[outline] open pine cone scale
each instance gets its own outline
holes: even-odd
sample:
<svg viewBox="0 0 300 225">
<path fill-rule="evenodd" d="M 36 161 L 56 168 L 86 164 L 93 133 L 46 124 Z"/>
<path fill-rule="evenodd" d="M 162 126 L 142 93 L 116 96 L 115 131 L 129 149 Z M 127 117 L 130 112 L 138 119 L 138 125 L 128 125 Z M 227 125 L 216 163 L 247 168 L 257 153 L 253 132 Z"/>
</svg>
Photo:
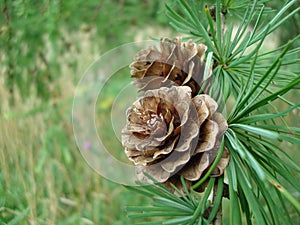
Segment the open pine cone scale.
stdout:
<svg viewBox="0 0 300 225">
<path fill-rule="evenodd" d="M 192 96 L 197 95 L 204 81 L 204 76 L 205 63 L 202 58 L 207 48 L 206 46 L 202 44 L 198 45 L 190 40 L 190 41 L 182 43 L 180 37 L 172 41 L 165 38 L 160 41 L 160 50 L 154 47 L 150 47 L 141 51 L 135 56 L 134 61 L 130 66 L 131 70 L 131 77 L 136 78 L 135 82 L 140 89 L 144 91 L 158 88 L 162 86 L 172 86 L 174 83 L 180 86 L 183 85 L 189 86 L 192 90 Z M 208 78 L 212 75 L 210 71 Z"/>
<path fill-rule="evenodd" d="M 122 143 L 125 148 L 125 154 L 136 166 L 138 180 L 150 182 L 145 173 L 150 175 L 159 182 L 169 187 L 171 182 L 181 190 L 180 177 L 182 175 L 188 187 L 198 181 L 207 171 L 214 161 L 218 153 L 223 135 L 227 128 L 227 123 L 222 114 L 218 112 L 218 103 L 205 93 L 199 94 L 200 89 L 204 90 L 208 87 L 204 79 L 205 62 L 204 57 L 207 47 L 202 44 L 197 44 L 191 41 L 183 42 L 178 38 L 172 41 L 168 39 L 162 39 L 160 43 L 160 49 L 152 47 L 142 50 L 135 56 L 134 61 L 130 66 L 131 70 L 131 75 L 135 80 L 135 84 L 143 91 L 141 95 L 127 111 L 127 121 L 122 133 Z M 228 149 L 224 149 L 222 156 L 211 176 L 221 176 L 229 161 Z M 207 74 L 209 80 L 212 73 L 211 68 Z"/>
<path fill-rule="evenodd" d="M 127 112 L 127 123 L 122 133 L 122 143 L 124 146 L 127 157 L 137 165 L 137 172 L 139 180 L 149 181 L 144 175 L 145 172 L 161 183 L 169 182 L 171 177 L 177 174 L 182 176 L 188 181 L 192 182 L 198 180 L 206 169 L 211 165 L 218 151 L 220 144 L 220 138 L 227 128 L 226 121 L 220 113 L 216 112 L 217 108 L 217 103 L 207 95 L 199 95 L 191 99 L 191 88 L 184 86 L 178 87 L 174 86 L 170 88 L 164 87 L 159 89 L 149 90 L 144 93 L 133 105 Z M 223 171 L 221 164 L 219 171 Z M 227 165 L 228 160 L 222 163 Z"/>
</svg>

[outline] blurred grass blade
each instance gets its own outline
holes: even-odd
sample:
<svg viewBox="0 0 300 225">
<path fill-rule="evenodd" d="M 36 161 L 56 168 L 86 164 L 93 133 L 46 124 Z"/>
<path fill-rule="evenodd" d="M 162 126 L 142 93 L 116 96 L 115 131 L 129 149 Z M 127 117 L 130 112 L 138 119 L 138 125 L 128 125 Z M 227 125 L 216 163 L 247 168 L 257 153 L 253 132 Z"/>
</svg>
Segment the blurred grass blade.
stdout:
<svg viewBox="0 0 300 225">
<path fill-rule="evenodd" d="M 22 211 L 21 213 L 17 214 L 17 216 L 13 219 L 10 221 L 9 221 L 7 225 L 15 225 L 22 224 L 25 222 L 23 221 L 24 219 L 28 214 L 30 210 L 29 206 L 28 208 Z"/>
</svg>

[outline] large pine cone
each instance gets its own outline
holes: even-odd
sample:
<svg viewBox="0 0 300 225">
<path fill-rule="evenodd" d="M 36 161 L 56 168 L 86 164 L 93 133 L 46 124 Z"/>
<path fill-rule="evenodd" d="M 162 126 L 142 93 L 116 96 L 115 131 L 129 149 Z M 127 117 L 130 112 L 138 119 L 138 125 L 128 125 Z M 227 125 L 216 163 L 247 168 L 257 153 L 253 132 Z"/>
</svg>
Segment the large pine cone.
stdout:
<svg viewBox="0 0 300 225">
<path fill-rule="evenodd" d="M 140 89 L 146 91 L 144 90 L 156 89 L 163 86 L 168 87 L 173 86 L 175 82 L 179 86 L 185 85 L 190 87 L 192 91 L 192 96 L 197 95 L 201 87 L 204 89 L 203 83 L 212 75 L 211 68 L 206 79 L 204 76 L 205 62 L 204 64 L 203 56 L 207 48 L 205 45 L 201 44 L 198 45 L 191 40 L 182 43 L 181 38 L 177 38 L 172 41 L 163 37 L 160 43 L 160 50 L 154 47 L 150 47 L 139 52 L 135 55 L 134 62 L 130 65 L 131 71 L 131 76 L 136 78 L 135 82 Z"/>
<path fill-rule="evenodd" d="M 208 168 L 216 157 L 219 147 L 221 137 L 227 128 L 227 123 L 222 114 L 216 112 L 218 105 L 212 98 L 207 95 L 201 95 L 191 98 L 191 88 L 183 86 L 174 86 L 170 88 L 163 87 L 159 89 L 151 90 L 146 91 L 127 111 L 127 122 L 122 132 L 122 141 L 127 157 L 137 165 L 137 173 L 140 180 L 149 181 L 143 174 L 147 173 L 159 182 L 168 184 L 170 181 L 177 186 L 179 175 L 182 175 L 188 183 L 196 182 Z M 225 150 L 223 156 L 212 175 L 218 176 L 223 174 L 224 170 L 228 163 L 229 157 Z"/>
</svg>

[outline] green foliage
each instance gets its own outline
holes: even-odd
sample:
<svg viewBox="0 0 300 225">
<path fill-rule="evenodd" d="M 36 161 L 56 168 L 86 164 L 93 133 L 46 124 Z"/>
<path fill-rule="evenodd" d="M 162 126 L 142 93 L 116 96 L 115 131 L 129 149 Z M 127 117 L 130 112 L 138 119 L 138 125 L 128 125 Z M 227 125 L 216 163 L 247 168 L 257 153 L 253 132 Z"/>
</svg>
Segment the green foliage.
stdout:
<svg viewBox="0 0 300 225">
<path fill-rule="evenodd" d="M 226 133 L 226 145 L 230 151 L 231 161 L 227 171 L 229 178 L 229 183 L 235 179 L 235 189 L 232 185 L 231 195 L 235 195 L 234 191 L 245 194 L 245 203 L 239 202 L 246 207 L 246 212 L 253 208 L 253 214 L 259 224 L 293 224 L 289 216 L 278 217 L 277 215 L 285 215 L 288 210 L 285 203 L 281 199 L 281 195 L 294 206 L 298 213 L 300 213 L 300 203 L 285 189 L 290 185 L 298 192 L 300 191 L 299 187 L 299 183 L 291 171 L 300 173 L 300 167 L 287 155 L 279 144 L 280 141 L 287 141 L 295 144 L 299 146 L 300 142 L 300 133 L 298 128 L 287 126 L 283 116 L 300 106 L 300 102 L 294 103 L 286 110 L 281 112 L 277 107 L 273 105 L 277 113 L 255 113 L 255 111 L 269 105 L 272 106 L 272 102 L 289 91 L 296 86 L 300 84 L 300 77 L 285 80 L 286 85 L 272 93 L 268 93 L 267 89 L 278 72 L 283 57 L 287 52 L 288 44 L 262 77 L 254 84 L 254 73 L 250 74 L 247 83 L 243 86 L 243 90 L 239 94 L 236 103 L 229 116 L 228 121 L 230 125 Z M 269 212 L 269 217 L 266 213 L 265 206 L 257 202 L 260 198 L 255 193 L 257 190 L 265 201 Z M 251 70 L 255 70 L 253 63 Z M 265 110 L 270 111 L 269 106 Z M 251 224 L 250 220 L 247 224 Z M 283 124 L 280 124 L 280 119 Z"/>
<path fill-rule="evenodd" d="M 280 39 L 280 42 L 283 44 L 287 42 L 288 42 L 288 40 L 298 35 L 299 34 L 300 24 L 299 22 L 300 16 L 299 12 L 290 19 L 288 25 L 280 27 L 280 32 L 277 33 Z M 281 7 L 282 3 L 281 1 L 270 1 L 266 4 L 271 7 L 277 8 Z M 300 3 L 299 1 L 295 3 L 294 6 L 287 10 L 286 14 L 289 13 L 290 13 L 294 10 L 300 7 Z M 294 48 L 299 47 L 300 41 L 298 38 L 293 44 L 293 46 Z M 298 53 L 298 57 L 299 59 L 299 55 Z"/>
<path fill-rule="evenodd" d="M 124 1 L 97 0 L 87 1 L 53 1 L 19 0 L 13 1 L 0 1 L 0 69 L 1 73 L 0 82 L 0 112 L 0 224 L 56 224 L 60 225 L 73 224 L 131 224 L 124 211 L 124 205 L 130 202 L 137 204 L 148 202 L 144 198 L 137 196 L 120 186 L 103 179 L 86 164 L 75 144 L 71 123 L 71 112 L 74 87 L 88 65 L 93 61 L 93 57 L 121 44 L 133 41 L 137 31 L 153 25 L 159 27 L 167 22 L 161 10 L 164 5 L 158 1 L 144 1 L 139 5 L 136 0 Z M 120 84 L 116 82 L 109 95 L 115 95 Z M 113 140 L 108 143 L 108 149 L 114 149 Z M 113 136 L 115 134 L 106 132 L 107 135 Z M 15 104 L 8 105 L 8 100 Z M 150 34 L 143 33 L 147 38 Z"/>
<path fill-rule="evenodd" d="M 228 109 L 228 123 L 229 127 L 224 136 L 224 145 L 230 153 L 230 162 L 225 174 L 229 190 L 229 224 L 234 225 L 246 223 L 247 225 L 254 224 L 266 225 L 295 224 L 295 219 L 290 215 L 300 214 L 300 207 L 299 200 L 292 193 L 299 193 L 299 177 L 294 176 L 300 172 L 300 168 L 295 160 L 287 154 L 283 144 L 293 146 L 294 150 L 299 150 L 300 142 L 300 128 L 289 125 L 285 118 L 291 112 L 299 109 L 300 103 L 298 98 L 295 103 L 283 96 L 288 93 L 297 92 L 300 84 L 299 69 L 299 47 L 295 44 L 299 39 L 299 33 L 286 43 L 269 51 L 264 45 L 269 35 L 295 17 L 299 12 L 300 8 L 296 6 L 297 1 L 293 0 L 281 5 L 280 10 L 273 10 L 264 5 L 270 1 L 246 1 L 222 0 L 212 1 L 178 0 L 171 4 L 166 4 L 167 14 L 171 24 L 175 29 L 208 46 L 207 64 L 213 65 L 213 73 L 214 79 L 211 83 L 210 95 L 217 99 L 223 113 L 232 101 L 234 105 Z M 211 211 L 211 220 L 206 220 L 202 212 L 207 208 L 203 202 L 207 198 L 201 198 L 200 202 L 192 198 L 188 199 L 191 194 L 181 196 L 180 200 L 187 199 L 193 212 L 184 211 L 182 206 L 181 211 L 186 213 L 176 220 L 181 224 L 209 224 L 214 223 L 215 211 Z M 142 217 L 151 216 L 151 212 L 159 209 L 162 213 L 157 215 L 165 218 L 166 215 L 172 215 L 173 209 L 166 206 L 158 206 L 154 203 L 153 207 L 142 209 Z M 157 183 L 155 187 L 142 187 L 149 192 L 141 192 L 146 196 L 154 198 L 161 195 L 155 190 L 163 187 Z M 215 182 L 215 178 L 209 178 L 209 171 L 193 188 L 197 187 L 205 181 Z M 165 196 L 164 202 L 173 201 L 171 205 L 176 206 L 174 196 Z M 209 203 L 215 206 L 214 210 L 221 210 L 219 199 Z M 206 196 L 211 193 L 212 189 L 209 185 L 204 194 Z M 211 171 L 218 162 L 218 156 L 212 165 Z M 169 223 L 167 217 L 158 224 Z M 191 207 L 195 201 L 198 206 Z M 222 177 L 217 181 L 223 183 Z M 132 210 L 138 213 L 137 207 Z M 215 63 L 210 62 L 211 56 Z"/>
<path fill-rule="evenodd" d="M 176 190 L 176 195 L 169 191 L 167 188 L 160 184 L 153 185 L 143 186 L 143 189 L 132 187 L 126 187 L 129 189 L 135 191 L 144 195 L 148 197 L 154 198 L 153 206 L 137 207 L 126 207 L 129 214 L 129 217 L 135 219 L 140 218 L 144 219 L 148 217 L 162 217 L 163 220 L 154 222 L 140 223 L 138 224 L 208 224 L 212 221 L 214 217 L 217 212 L 223 192 L 223 180 L 219 179 L 218 185 L 217 196 L 217 201 L 212 205 L 208 198 L 209 198 L 209 194 L 212 190 L 216 181 L 213 177 L 208 183 L 207 190 L 204 195 L 200 198 L 197 196 L 193 196 L 187 188 L 183 179 L 181 181 L 183 186 L 185 190 L 185 195 L 174 186 L 172 187 Z M 150 176 L 149 178 L 156 182 Z M 208 211 L 211 212 L 208 217 Z M 141 182 L 140 185 L 144 185 Z M 207 217 L 206 219 L 204 215 Z"/>
<path fill-rule="evenodd" d="M 12 220 L 7 224 L 9 225 L 15 225 L 21 222 L 24 218 L 29 212 L 29 208 L 28 208 L 22 212 Z"/>
<path fill-rule="evenodd" d="M 7 89 L 11 94 L 10 99 L 12 103 L 15 99 L 15 95 L 19 94 L 24 101 L 30 96 L 34 94 L 43 100 L 47 100 L 52 96 L 59 96 L 61 92 L 60 87 L 56 85 L 55 81 L 61 77 L 64 67 L 70 68 L 76 74 L 78 63 L 76 57 L 62 57 L 73 51 L 73 54 L 80 54 L 80 44 L 75 40 L 69 40 L 66 35 L 80 31 L 92 35 L 93 48 L 98 49 L 100 45 L 103 52 L 134 39 L 135 33 L 133 27 L 143 30 L 142 26 L 154 24 L 166 24 L 166 21 L 160 12 L 162 6 L 159 0 L 153 1 L 147 0 L 140 4 L 136 4 L 136 0 L 122 1 L 111 1 L 107 0 L 99 1 L 63 1 L 59 0 L 47 1 L 24 0 L 10 1 L 5 0 L 0 2 L 0 9 L 4 12 L 0 14 L 0 32 L 1 52 L 0 57 L 2 72 L 5 79 L 5 85 Z"/>
<path fill-rule="evenodd" d="M 47 224 L 51 223 L 63 225 L 70 224 L 130 224 L 130 220 L 126 217 L 123 206 L 129 202 L 133 204 L 140 204 L 147 201 L 141 197 L 131 193 L 119 185 L 104 180 L 87 165 L 75 145 L 69 116 L 72 102 L 61 107 L 48 106 L 43 109 L 44 113 L 36 112 L 29 114 L 16 114 L 8 120 L 1 118 L 0 128 L 2 132 L 0 139 L 0 224 Z"/>
<path fill-rule="evenodd" d="M 74 143 L 71 126 L 70 111 L 73 96 L 64 94 L 73 90 L 64 89 L 67 82 L 71 83 L 79 79 L 82 72 L 80 66 L 85 56 L 78 59 L 77 55 L 83 56 L 82 40 L 69 37 L 84 33 L 89 35 L 92 44 L 89 54 L 100 49 L 102 53 L 123 43 L 134 40 L 137 31 L 144 30 L 145 26 L 160 25 L 167 26 L 167 21 L 162 12 L 163 2 L 156 0 L 138 2 L 134 0 L 119 1 L 115 0 L 89 1 L 4 0 L 0 2 L 0 38 L 1 48 L 0 57 L 1 83 L 5 82 L 5 90 L 0 86 L 2 108 L 7 97 L 20 107 L 12 111 L 5 111 L 0 118 L 0 224 L 131 224 L 135 222 L 147 224 L 208 224 L 213 222 L 221 205 L 228 204 L 229 209 L 223 208 L 223 221 L 233 225 L 246 224 L 295 224 L 299 222 L 299 197 L 293 193 L 299 193 L 299 176 L 300 168 L 297 161 L 300 139 L 299 119 L 286 116 L 299 116 L 299 50 L 299 3 L 295 0 L 283 2 L 262 0 L 252 1 L 245 0 L 169 1 L 166 7 L 166 13 L 171 25 L 178 31 L 208 45 L 207 66 L 213 65 L 214 79 L 210 94 L 222 104 L 224 114 L 227 108 L 229 128 L 224 137 L 223 144 L 228 148 L 231 158 L 225 176 L 217 179 L 208 177 L 211 170 L 193 188 L 205 182 L 210 183 L 202 195 L 185 187 L 186 196 L 177 191 L 176 196 L 160 184 L 138 187 L 127 187 L 130 191 L 101 179 L 85 164 Z M 272 41 L 268 35 L 279 35 L 283 44 L 270 50 L 264 43 Z M 108 99 L 117 92 L 119 83 L 107 92 Z M 118 151 L 112 139 L 106 138 L 108 147 Z M 218 187 L 213 201 L 208 197 L 214 186 Z M 107 105 L 98 105 L 103 113 L 111 105 L 108 101 Z M 230 199 L 225 201 L 222 196 L 227 187 Z M 27 105 L 22 109 L 18 94 Z M 123 207 L 129 204 L 138 206 L 127 206 L 128 218 L 125 214 Z M 132 190 L 145 195 L 146 199 L 131 192 Z M 149 199 L 154 200 L 152 206 L 147 206 Z M 218 156 L 212 167 L 217 164 Z"/>
<path fill-rule="evenodd" d="M 189 1 L 190 5 L 183 1 L 178 0 L 177 3 L 180 14 L 174 11 L 171 7 L 167 6 L 167 15 L 170 19 L 170 24 L 179 31 L 190 35 L 194 38 L 200 38 L 199 41 L 206 44 L 213 53 L 215 62 L 214 71 L 214 75 L 215 79 L 212 83 L 213 86 L 209 94 L 218 100 L 222 95 L 222 101 L 227 101 L 232 91 L 236 98 L 240 91 L 241 83 L 250 73 L 254 72 L 258 75 L 253 78 L 257 79 L 269 69 L 268 62 L 272 62 L 278 56 L 274 53 L 281 50 L 282 46 L 276 49 L 266 53 L 262 53 L 260 49 L 263 42 L 269 34 L 273 32 L 281 25 L 300 11 L 299 7 L 286 15 L 283 14 L 294 5 L 296 1 L 291 1 L 282 7 L 276 14 L 270 22 L 264 15 L 271 13 L 261 4 L 266 1 L 255 1 L 248 7 L 248 1 L 239 1 L 241 12 L 243 12 L 244 17 L 235 24 L 239 27 L 234 34 L 234 22 L 227 24 L 226 21 L 228 14 L 223 12 L 231 11 L 231 7 L 235 8 L 235 1 L 224 2 L 219 0 L 216 3 L 212 13 L 208 6 L 204 6 L 204 2 Z M 276 77 L 272 80 L 274 83 L 288 81 L 298 76 L 298 71 L 291 72 L 283 69 L 280 72 L 276 73 Z M 300 62 L 297 58 L 291 60 L 292 56 L 299 54 L 299 47 L 288 52 L 289 57 L 284 58 L 282 63 L 286 65 Z M 255 63 L 255 69 L 249 70 L 249 64 Z M 250 29 L 251 24 L 255 25 Z M 200 8 L 204 10 L 195 10 Z"/>
</svg>

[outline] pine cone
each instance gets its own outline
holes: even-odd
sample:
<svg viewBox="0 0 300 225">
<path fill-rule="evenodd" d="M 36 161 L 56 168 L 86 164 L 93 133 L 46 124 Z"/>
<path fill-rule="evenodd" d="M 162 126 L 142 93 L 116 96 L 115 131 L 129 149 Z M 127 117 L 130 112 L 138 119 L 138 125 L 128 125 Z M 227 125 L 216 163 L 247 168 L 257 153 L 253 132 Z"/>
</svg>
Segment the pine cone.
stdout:
<svg viewBox="0 0 300 225">
<path fill-rule="evenodd" d="M 203 90 L 204 79 L 208 79 L 212 74 L 211 70 L 207 78 L 204 78 L 204 74 L 205 64 L 203 60 L 203 56 L 207 48 L 204 44 L 195 44 L 192 40 L 182 43 L 180 38 L 174 39 L 173 41 L 166 39 L 161 39 L 160 46 L 160 50 L 154 47 L 150 47 L 137 53 L 134 59 L 135 61 L 130 65 L 132 77 L 136 78 L 135 83 L 140 89 L 144 91 L 152 89 L 156 89 L 163 86 L 168 87 L 173 86 L 175 83 L 180 86 L 184 85 L 189 86 L 192 90 L 192 96 L 197 95 L 201 86 Z"/>
<path fill-rule="evenodd" d="M 222 114 L 216 112 L 218 105 L 212 98 L 207 95 L 201 95 L 191 98 L 191 88 L 183 86 L 174 86 L 170 88 L 163 87 L 159 89 L 151 90 L 146 91 L 127 111 L 127 122 L 122 132 L 122 141 L 127 157 L 137 165 L 137 175 L 140 180 L 149 181 L 143 174 L 147 173 L 159 182 L 164 183 L 168 186 L 171 181 L 180 188 L 179 175 L 184 177 L 188 184 L 199 180 L 202 175 L 209 167 L 215 158 L 220 144 L 220 139 L 227 128 L 227 124 Z M 215 177 L 223 174 L 224 168 L 228 165 L 229 157 L 225 150 L 223 156 L 213 174 Z"/>
</svg>

